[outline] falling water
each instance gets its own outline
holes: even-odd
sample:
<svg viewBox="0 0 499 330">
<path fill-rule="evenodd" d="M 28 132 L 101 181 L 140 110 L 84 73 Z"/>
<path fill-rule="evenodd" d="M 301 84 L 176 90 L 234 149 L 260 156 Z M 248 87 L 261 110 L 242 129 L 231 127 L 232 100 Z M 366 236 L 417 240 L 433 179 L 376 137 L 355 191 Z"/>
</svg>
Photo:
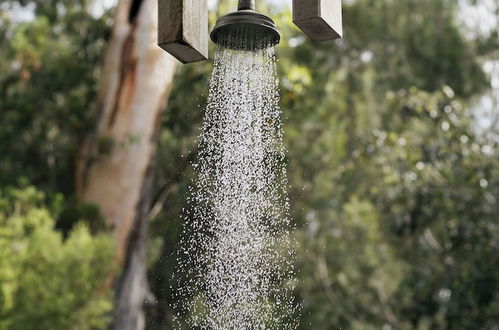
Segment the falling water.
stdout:
<svg viewBox="0 0 499 330">
<path fill-rule="evenodd" d="M 251 51 L 236 51 L 220 47 L 216 51 L 208 101 L 201 134 L 199 138 L 199 160 L 194 166 L 197 174 L 188 203 L 190 207 L 185 211 L 186 225 L 181 243 L 180 272 L 186 276 L 176 298 L 188 313 L 189 326 L 194 328 L 217 329 L 285 329 L 296 328 L 292 315 L 295 309 L 292 299 L 293 274 L 291 245 L 289 235 L 290 224 L 286 191 L 287 183 L 284 162 L 285 153 L 283 142 L 275 59 L 273 47 Z"/>
</svg>

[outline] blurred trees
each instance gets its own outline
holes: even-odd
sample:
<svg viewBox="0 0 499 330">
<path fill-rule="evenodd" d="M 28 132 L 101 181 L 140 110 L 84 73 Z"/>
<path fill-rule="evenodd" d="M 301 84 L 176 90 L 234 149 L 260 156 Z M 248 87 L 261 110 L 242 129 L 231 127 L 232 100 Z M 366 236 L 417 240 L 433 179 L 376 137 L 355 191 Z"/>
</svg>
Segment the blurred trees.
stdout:
<svg viewBox="0 0 499 330">
<path fill-rule="evenodd" d="M 304 298 L 303 328 L 328 329 L 341 326 L 361 329 L 380 328 L 493 329 L 498 323 L 497 297 L 499 232 L 497 226 L 498 167 L 496 141 L 483 141 L 473 129 L 468 105 L 471 99 L 487 88 L 487 80 L 480 67 L 479 52 L 475 43 L 465 38 L 456 19 L 456 3 L 449 1 L 358 1 L 345 8 L 345 37 L 334 49 L 328 45 L 303 43 L 281 55 L 281 62 L 294 54 L 300 57 L 294 60 L 310 77 L 299 95 L 291 88 L 283 90 L 283 108 L 289 116 L 286 131 L 289 143 L 290 173 L 296 218 L 304 228 L 296 233 L 299 241 L 299 268 L 303 273 L 300 291 Z"/>
<path fill-rule="evenodd" d="M 74 162 L 80 141 L 92 126 L 93 121 L 88 110 L 94 102 L 101 58 L 109 33 L 109 17 L 107 13 L 97 19 L 91 15 L 83 1 L 13 1 L 0 3 L 0 16 L 0 218 L 0 329 L 105 329 L 111 320 L 109 314 L 113 307 L 112 294 L 105 282 L 110 274 L 118 271 L 112 260 L 114 245 L 96 208 L 91 205 L 81 205 L 74 197 Z M 26 186 L 26 180 L 38 188 Z"/>
<path fill-rule="evenodd" d="M 135 0 L 131 1 L 119 1 L 115 9 L 112 33 L 104 57 L 100 87 L 94 110 L 95 128 L 87 133 L 79 151 L 76 163 L 76 193 L 80 200 L 97 206 L 108 227 L 112 229 L 116 244 L 115 258 L 123 270 L 120 277 L 116 276 L 110 282 L 116 286 L 116 303 L 113 325 L 114 329 L 124 330 L 145 329 L 145 319 L 143 311 L 144 301 L 153 300 L 146 277 L 145 257 L 147 245 L 147 226 L 152 190 L 152 175 L 151 166 L 156 144 L 157 124 L 167 101 L 175 72 L 176 60 L 157 46 L 158 13 L 156 0 Z"/>
<path fill-rule="evenodd" d="M 122 329 L 143 322 L 141 311 L 145 296 L 149 294 L 145 276 L 145 227 L 151 177 L 150 164 L 154 151 L 154 139 L 159 115 L 164 109 L 174 72 L 175 60 L 156 46 L 156 0 L 120 1 L 112 21 L 109 12 L 99 17 L 90 10 L 96 1 L 53 0 L 49 1 L 14 1 L 2 4 L 6 10 L 2 12 L 2 53 L 0 79 L 2 87 L 0 104 L 2 125 L 0 153 L 8 155 L 0 164 L 1 184 L 16 184 L 21 176 L 51 194 L 61 192 L 69 196 L 56 225 L 66 233 L 81 216 L 85 216 L 93 227 L 106 228 L 113 232 L 115 238 L 116 258 L 124 270 L 118 286 L 115 327 Z M 24 15 L 34 14 L 34 20 L 16 22 L 17 16 L 8 14 L 25 6 Z M 118 281 L 112 281 L 119 273 L 109 274 L 108 287 Z"/>
<path fill-rule="evenodd" d="M 302 329 L 497 329 L 499 322 L 499 243 L 498 222 L 499 170 L 496 134 L 481 135 L 475 128 L 470 105 L 491 87 L 480 65 L 498 51 L 497 31 L 471 38 L 457 19 L 457 2 L 449 0 L 359 0 L 344 2 L 344 39 L 326 43 L 312 42 L 291 25 L 290 11 L 269 7 L 283 36 L 278 52 L 283 113 L 285 121 L 292 214 L 296 222 L 298 284 L 297 299 L 303 299 Z M 95 129 L 95 113 L 87 110 L 95 106 L 103 50 L 110 35 L 110 14 L 95 17 L 89 13 L 86 0 L 20 1 L 37 4 L 33 21 L 13 22 L 7 11 L 0 11 L 0 186 L 17 185 L 23 176 L 45 193 L 46 205 L 59 204 L 55 212 L 41 202 L 18 216 L 4 208 L 24 202 L 25 187 L 3 199 L 1 230 L 11 232 L 14 223 L 34 222 L 53 245 L 39 245 L 38 251 L 26 252 L 30 260 L 47 250 L 62 275 L 51 278 L 43 263 L 40 277 L 5 277 L 3 269 L 18 269 L 12 256 L 2 256 L 0 287 L 23 288 L 49 295 L 51 289 L 36 283 L 54 283 L 54 289 L 81 296 L 81 309 L 52 312 L 51 307 L 59 304 L 40 303 L 38 313 L 41 328 L 67 328 L 65 320 L 82 320 L 81 315 L 89 316 L 85 327 L 103 328 L 105 321 L 102 317 L 109 309 L 107 293 L 96 290 L 99 276 L 89 275 L 85 288 L 75 284 L 64 266 L 72 263 L 77 237 L 86 237 L 85 258 L 103 258 L 107 252 L 93 254 L 91 246 L 101 244 L 106 226 L 95 205 L 82 205 L 74 195 L 74 164 L 81 140 Z M 189 163 L 195 156 L 195 139 L 202 115 L 211 66 L 209 62 L 179 67 L 167 111 L 161 116 L 153 171 L 151 208 L 143 211 L 152 222 L 148 248 L 149 281 L 157 302 L 148 301 L 147 329 L 171 329 L 171 280 L 182 222 L 180 215 L 191 174 Z M 21 323 L 3 313 L 15 309 L 1 301 L 0 327 L 23 329 Z M 22 229 L 15 240 L 0 238 L 9 247 L 16 241 L 30 242 L 34 239 L 30 232 Z M 23 310 L 29 316 L 32 310 L 20 294 L 15 312 Z M 107 271 L 108 265 L 96 262 L 94 272 Z M 107 150 L 109 140 L 101 139 L 101 150 Z M 84 270 L 90 259 L 84 259 L 78 269 Z M 222 1 L 222 10 L 227 12 L 229 1 Z M 65 202 L 57 202 L 62 192 Z"/>
<path fill-rule="evenodd" d="M 110 15 L 106 14 L 96 19 L 82 5 L 82 1 L 47 1 L 3 2 L 0 12 L 0 123 L 0 153 L 2 157 L 0 164 L 0 176 L 1 184 L 16 184 L 20 177 L 26 177 L 34 184 L 47 191 L 69 194 L 74 190 L 74 161 L 79 142 L 92 126 L 93 121 L 90 110 L 96 97 L 96 91 L 102 53 L 109 36 Z M 34 8 L 34 19 L 25 21 L 21 20 L 22 14 L 14 15 L 11 11 L 20 7 L 20 3 L 37 4 Z M 24 15 L 29 16 L 30 9 L 25 9 Z"/>
</svg>

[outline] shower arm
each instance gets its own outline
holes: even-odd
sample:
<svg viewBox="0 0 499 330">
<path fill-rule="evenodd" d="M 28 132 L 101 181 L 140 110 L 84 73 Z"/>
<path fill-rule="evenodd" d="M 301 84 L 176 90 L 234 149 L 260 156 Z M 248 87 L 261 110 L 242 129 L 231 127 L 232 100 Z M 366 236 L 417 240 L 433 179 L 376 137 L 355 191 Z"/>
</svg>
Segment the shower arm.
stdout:
<svg viewBox="0 0 499 330">
<path fill-rule="evenodd" d="M 238 10 L 255 10 L 255 0 L 239 0 L 238 3 Z"/>
</svg>

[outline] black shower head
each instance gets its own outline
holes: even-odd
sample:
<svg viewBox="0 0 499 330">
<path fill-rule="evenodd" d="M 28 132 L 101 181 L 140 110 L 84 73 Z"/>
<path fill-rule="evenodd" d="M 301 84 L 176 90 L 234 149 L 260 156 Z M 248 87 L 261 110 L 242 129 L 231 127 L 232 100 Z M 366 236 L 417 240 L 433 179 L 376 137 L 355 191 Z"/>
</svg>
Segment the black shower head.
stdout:
<svg viewBox="0 0 499 330">
<path fill-rule="evenodd" d="M 274 46 L 280 41 L 280 36 L 272 19 L 264 15 L 259 13 L 254 10 L 254 0 L 239 0 L 238 12 L 233 12 L 218 19 L 214 28 L 210 35 L 213 42 L 226 48 L 238 50 L 251 50 L 262 49 Z"/>
</svg>

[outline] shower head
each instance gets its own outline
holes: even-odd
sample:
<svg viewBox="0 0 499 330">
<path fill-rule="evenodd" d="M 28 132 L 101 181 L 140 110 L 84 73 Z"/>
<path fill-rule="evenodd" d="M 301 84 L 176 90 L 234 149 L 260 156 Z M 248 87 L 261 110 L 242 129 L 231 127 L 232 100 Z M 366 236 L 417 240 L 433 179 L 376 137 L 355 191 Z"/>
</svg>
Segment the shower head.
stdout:
<svg viewBox="0 0 499 330">
<path fill-rule="evenodd" d="M 255 0 L 239 0 L 238 11 L 229 14 L 219 18 L 210 36 L 213 42 L 226 48 L 238 50 L 252 50 L 268 48 L 278 44 L 280 40 L 280 36 L 272 19 L 255 11 Z"/>
</svg>

